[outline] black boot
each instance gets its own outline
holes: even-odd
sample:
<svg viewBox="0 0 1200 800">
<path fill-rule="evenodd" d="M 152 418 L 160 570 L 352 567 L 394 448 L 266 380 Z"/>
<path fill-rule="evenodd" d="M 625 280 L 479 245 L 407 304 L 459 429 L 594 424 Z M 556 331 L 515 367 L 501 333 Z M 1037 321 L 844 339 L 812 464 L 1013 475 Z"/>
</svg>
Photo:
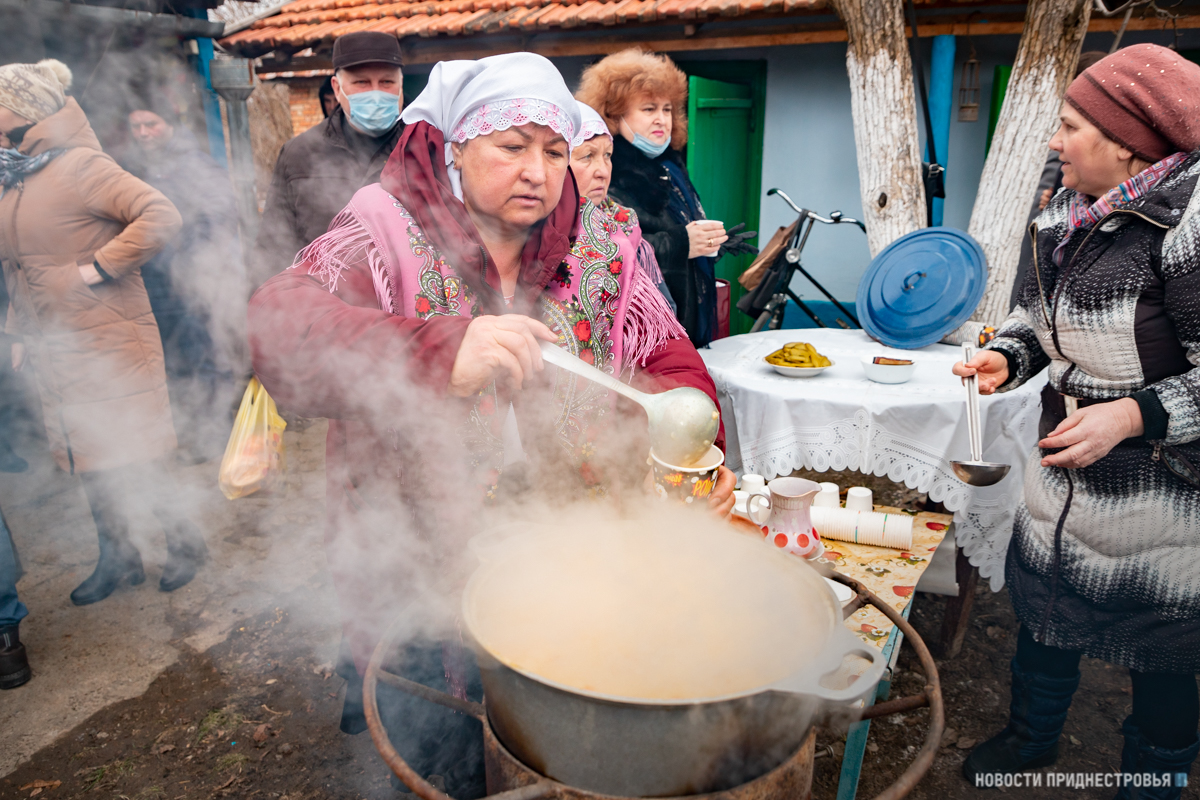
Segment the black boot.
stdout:
<svg viewBox="0 0 1200 800">
<path fill-rule="evenodd" d="M 0 628 L 0 690 L 13 689 L 26 683 L 31 679 L 32 675 L 25 648 L 19 639 L 19 626 L 15 625 L 7 628 Z"/>
<path fill-rule="evenodd" d="M 1200 736 L 1187 747 L 1173 750 L 1154 746 L 1141 732 L 1130 715 L 1124 722 L 1122 729 L 1124 740 L 1121 762 L 1121 773 L 1142 778 L 1152 774 L 1155 783 L 1162 782 L 1164 786 L 1121 786 L 1114 800 L 1180 800 L 1182 793 L 1182 788 L 1187 785 L 1188 774 L 1200 751 Z"/>
<path fill-rule="evenodd" d="M 168 560 L 164 567 L 159 586 L 162 591 L 171 592 L 189 583 L 194 577 L 198 569 L 207 559 L 208 551 L 200 531 L 192 522 L 183 521 L 166 527 Z"/>
<path fill-rule="evenodd" d="M 100 557 L 93 573 L 71 593 L 70 599 L 77 606 L 92 604 L 108 597 L 125 578 L 131 585 L 140 585 L 145 579 L 142 561 L 137 548 L 129 541 L 125 529 L 116 535 L 102 521 L 99 526 Z"/>
<path fill-rule="evenodd" d="M 1074 693 L 1081 677 L 1078 672 L 1071 678 L 1055 678 L 1022 670 L 1014 659 L 1011 665 L 1012 683 L 1009 723 L 1000 733 L 976 747 L 963 763 L 963 776 L 974 786 L 982 788 L 975 777 L 993 773 L 1011 774 L 1050 765 L 1057 761 L 1058 743 Z"/>
</svg>

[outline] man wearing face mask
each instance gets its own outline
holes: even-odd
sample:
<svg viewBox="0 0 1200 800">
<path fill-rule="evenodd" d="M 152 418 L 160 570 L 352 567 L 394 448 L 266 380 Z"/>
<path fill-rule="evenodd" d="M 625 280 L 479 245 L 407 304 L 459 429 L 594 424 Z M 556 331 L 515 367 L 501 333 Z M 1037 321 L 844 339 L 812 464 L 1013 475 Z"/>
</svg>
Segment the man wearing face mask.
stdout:
<svg viewBox="0 0 1200 800">
<path fill-rule="evenodd" d="M 402 56 L 396 37 L 379 32 L 357 32 L 336 39 L 333 52 L 334 75 L 331 82 L 338 107 L 326 120 L 285 144 L 276 163 L 249 272 L 252 290 L 291 264 L 296 253 L 326 231 L 333 217 L 342 210 L 357 190 L 378 181 L 383 167 L 402 134 Z"/>
</svg>

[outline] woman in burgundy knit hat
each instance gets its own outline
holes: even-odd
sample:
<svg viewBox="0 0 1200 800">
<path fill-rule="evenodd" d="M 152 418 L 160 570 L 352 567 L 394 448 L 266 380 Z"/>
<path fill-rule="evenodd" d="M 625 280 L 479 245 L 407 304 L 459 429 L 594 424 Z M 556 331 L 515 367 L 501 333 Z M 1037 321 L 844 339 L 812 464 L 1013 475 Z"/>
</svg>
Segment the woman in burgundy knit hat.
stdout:
<svg viewBox="0 0 1200 800">
<path fill-rule="evenodd" d="M 1133 712 L 1123 723 L 1122 775 L 1154 773 L 1153 786 L 1126 785 L 1115 775 L 1116 798 L 1176 799 L 1200 748 L 1196 733 L 1200 710 L 1195 675 L 1200 669 L 1200 370 L 1200 110 L 1200 68 L 1160 45 L 1137 45 L 1120 50 L 1085 70 L 1069 87 L 1050 147 L 1062 156 L 1064 188 L 1031 226 L 1034 260 L 1015 308 L 987 349 L 954 373 L 978 375 L 982 393 L 1011 390 L 1049 367 L 1038 446 L 1027 463 L 1024 501 L 1017 515 L 1006 565 L 1006 582 L 1021 626 L 1012 671 L 1011 719 L 1004 730 L 972 751 L 963 772 L 977 786 L 996 773 L 1014 773 L 1051 764 L 1079 677 L 1081 654 L 1129 668 L 1133 681 Z"/>
</svg>

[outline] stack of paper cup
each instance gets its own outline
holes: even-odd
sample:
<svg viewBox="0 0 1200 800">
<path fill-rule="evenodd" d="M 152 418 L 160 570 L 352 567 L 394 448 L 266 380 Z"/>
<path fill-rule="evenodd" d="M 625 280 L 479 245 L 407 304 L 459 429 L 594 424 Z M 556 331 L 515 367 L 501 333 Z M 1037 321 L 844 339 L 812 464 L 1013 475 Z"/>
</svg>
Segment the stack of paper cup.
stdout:
<svg viewBox="0 0 1200 800">
<path fill-rule="evenodd" d="M 820 488 L 819 492 L 814 498 L 812 504 L 815 507 L 840 508 L 841 504 L 840 499 L 840 490 L 837 484 L 830 482 L 823 482 L 819 484 Z"/>
<path fill-rule="evenodd" d="M 907 514 L 883 513 L 838 508 L 814 507 L 810 510 L 812 521 L 819 537 L 908 551 L 912 546 L 912 532 L 913 518 Z"/>
</svg>

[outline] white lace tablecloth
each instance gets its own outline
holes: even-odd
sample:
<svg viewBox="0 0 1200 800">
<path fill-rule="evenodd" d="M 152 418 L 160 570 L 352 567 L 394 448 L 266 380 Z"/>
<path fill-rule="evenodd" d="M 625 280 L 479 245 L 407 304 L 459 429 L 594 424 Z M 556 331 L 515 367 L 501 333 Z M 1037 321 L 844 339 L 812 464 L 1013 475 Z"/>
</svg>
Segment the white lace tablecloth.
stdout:
<svg viewBox="0 0 1200 800">
<path fill-rule="evenodd" d="M 757 473 L 769 479 L 801 468 L 818 471 L 852 470 L 887 478 L 929 495 L 954 514 L 956 542 L 996 592 L 1003 586 L 1005 560 L 1014 514 L 1021 499 L 1026 458 L 1036 441 L 1043 375 L 1010 392 L 981 398 L 985 460 L 1013 465 L 1006 479 L 991 487 L 973 489 L 955 478 L 949 459 L 970 459 L 964 389 L 950 368 L 961 356 L 961 348 L 938 344 L 914 351 L 899 351 L 874 342 L 861 330 L 807 329 L 774 331 L 731 337 L 714 342 L 700 353 L 716 383 L 726 429 L 726 465 L 738 474 Z M 789 341 L 808 341 L 835 363 L 829 370 L 809 378 L 787 378 L 776 373 L 762 358 Z M 912 379 L 905 384 L 887 385 L 867 381 L 859 361 L 863 355 L 910 358 L 918 363 Z"/>
</svg>

